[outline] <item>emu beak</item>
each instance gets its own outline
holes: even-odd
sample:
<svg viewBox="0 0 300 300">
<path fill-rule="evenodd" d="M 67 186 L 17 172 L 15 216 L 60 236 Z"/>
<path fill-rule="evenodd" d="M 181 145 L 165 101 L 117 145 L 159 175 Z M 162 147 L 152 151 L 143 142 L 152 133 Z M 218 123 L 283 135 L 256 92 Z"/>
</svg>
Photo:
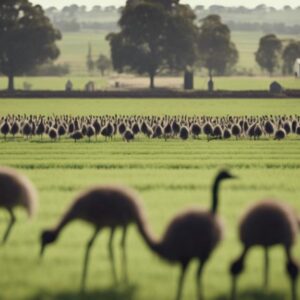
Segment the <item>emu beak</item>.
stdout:
<svg viewBox="0 0 300 300">
<path fill-rule="evenodd" d="M 238 179 L 238 176 L 234 175 L 231 175 L 229 179 Z"/>
</svg>

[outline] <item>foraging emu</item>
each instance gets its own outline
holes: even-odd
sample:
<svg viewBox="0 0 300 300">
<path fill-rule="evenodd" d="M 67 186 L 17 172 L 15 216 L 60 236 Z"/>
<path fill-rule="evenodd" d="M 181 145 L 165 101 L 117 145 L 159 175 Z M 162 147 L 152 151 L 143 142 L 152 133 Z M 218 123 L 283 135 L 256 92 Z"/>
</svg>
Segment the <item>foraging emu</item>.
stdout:
<svg viewBox="0 0 300 300">
<path fill-rule="evenodd" d="M 10 216 L 10 220 L 7 228 L 4 234 L 2 241 L 4 243 L 8 240 L 11 230 L 16 220 L 13 210 L 15 207 L 20 206 L 24 208 L 27 212 L 30 218 L 34 215 L 36 208 L 36 191 L 31 182 L 24 176 L 20 174 L 16 171 L 12 169 L 4 167 L 0 167 L 0 207 L 1 207 L 7 210 Z"/>
<path fill-rule="evenodd" d="M 116 282 L 116 276 L 113 247 L 113 240 L 115 229 L 122 228 L 122 238 L 121 242 L 123 270 L 125 278 L 127 278 L 126 255 L 126 251 L 125 246 L 128 226 L 132 223 L 140 221 L 141 211 L 138 198 L 133 191 L 121 186 L 107 186 L 97 186 L 87 190 L 76 197 L 70 207 L 56 226 L 52 229 L 44 231 L 41 236 L 41 255 L 43 255 L 46 246 L 56 241 L 59 235 L 66 225 L 75 220 L 82 220 L 88 222 L 93 226 L 95 231 L 87 244 L 84 262 L 81 284 L 81 289 L 84 290 L 86 280 L 88 265 L 90 251 L 96 238 L 102 229 L 106 228 L 110 228 L 109 253 L 113 276 Z"/>
<path fill-rule="evenodd" d="M 298 229 L 298 223 L 296 215 L 288 206 L 276 201 L 270 200 L 262 201 L 251 207 L 242 218 L 239 227 L 239 236 L 244 248 L 242 254 L 232 263 L 230 271 L 233 279 L 232 286 L 232 299 L 236 299 L 236 283 L 238 275 L 240 275 L 244 268 L 244 261 L 250 248 L 254 246 L 263 246 L 265 253 L 265 271 L 264 282 L 265 288 L 268 284 L 268 277 L 269 257 L 268 252 L 269 248 L 275 245 L 281 245 L 284 247 L 287 259 L 286 268 L 292 283 L 292 299 L 296 300 L 296 281 L 298 276 L 299 268 L 297 264 L 293 259 L 291 255 L 291 248 L 296 240 Z"/>
</svg>

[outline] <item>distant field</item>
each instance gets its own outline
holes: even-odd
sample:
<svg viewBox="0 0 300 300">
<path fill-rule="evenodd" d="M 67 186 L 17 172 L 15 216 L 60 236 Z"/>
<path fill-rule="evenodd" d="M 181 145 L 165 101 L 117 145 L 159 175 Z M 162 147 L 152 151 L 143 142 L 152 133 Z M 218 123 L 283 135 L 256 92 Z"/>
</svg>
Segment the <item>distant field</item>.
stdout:
<svg viewBox="0 0 300 300">
<path fill-rule="evenodd" d="M 135 78 L 130 82 L 131 75 L 127 80 L 122 74 L 121 79 L 117 79 L 119 75 L 112 73 L 103 79 L 99 72 L 95 70 L 92 74 L 88 74 L 86 67 L 86 58 L 88 50 L 88 44 L 91 43 L 93 57 L 96 60 L 100 53 L 110 56 L 110 51 L 108 43 L 105 39 L 107 32 L 99 31 L 87 31 L 76 33 L 63 33 L 63 39 L 58 44 L 61 50 L 61 54 L 58 60 L 59 63 L 69 63 L 71 70 L 71 74 L 64 77 L 20 77 L 16 79 L 16 88 L 23 89 L 24 80 L 32 85 L 32 89 L 63 90 L 67 79 L 71 79 L 74 84 L 75 89 L 83 89 L 86 82 L 92 79 L 96 84 L 96 88 L 105 88 L 113 86 L 115 81 L 119 80 L 120 82 L 125 81 L 125 85 L 129 87 L 137 87 L 137 85 L 144 87 L 148 87 L 148 78 L 141 85 L 139 79 L 138 83 Z M 244 69 L 251 73 L 258 74 L 259 78 L 253 77 L 222 77 L 216 78 L 215 83 L 216 89 L 237 90 L 267 89 L 271 81 L 278 80 L 286 88 L 300 88 L 300 80 L 295 80 L 292 76 L 287 78 L 275 76 L 271 78 L 266 74 L 261 74 L 261 71 L 255 60 L 254 54 L 257 49 L 259 40 L 263 33 L 253 32 L 232 32 L 232 38 L 238 48 L 240 58 L 237 67 L 239 70 Z M 206 76 L 207 72 L 205 69 L 196 72 L 195 88 L 206 89 L 207 85 L 207 80 Z M 182 79 L 177 79 L 171 82 L 171 87 L 182 88 Z M 7 89 L 7 79 L 0 76 L 0 89 Z M 284 39 L 300 39 L 300 36 L 280 36 Z M 165 84 L 160 84 L 157 78 L 157 85 L 170 87 L 169 83 Z"/>
<path fill-rule="evenodd" d="M 114 88 L 115 82 L 119 82 L 121 88 L 149 88 L 149 78 L 138 76 L 123 76 L 114 75 L 109 77 L 94 76 L 94 77 L 89 76 L 75 77 L 77 76 L 61 77 L 17 77 L 15 80 L 15 85 L 16 89 L 23 89 L 24 82 L 30 83 L 32 85 L 31 90 L 64 90 L 68 78 L 72 81 L 74 90 L 83 90 L 86 83 L 91 80 L 94 81 L 96 89 L 101 89 Z M 296 79 L 292 77 L 215 77 L 214 80 L 215 90 L 269 90 L 270 83 L 277 80 L 285 89 L 300 89 L 300 79 Z M 155 77 L 155 83 L 156 87 L 175 88 L 183 88 L 183 77 Z M 206 90 L 207 88 L 208 77 L 203 77 L 195 76 L 194 87 L 196 89 Z M 3 77 L 0 77 L 0 89 L 7 89 L 7 79 Z"/>
<path fill-rule="evenodd" d="M 300 99 L 294 99 L 290 100 L 282 99 L 215 99 L 173 99 L 135 99 L 131 100 L 127 99 L 0 99 L 0 108 L 1 106 L 0 116 L 13 113 L 22 114 L 40 114 L 49 115 L 56 114 L 85 115 L 95 114 L 102 115 L 126 114 L 129 115 L 137 114 L 146 115 L 162 115 L 166 114 L 173 115 L 180 115 L 184 114 L 191 115 L 204 115 L 221 116 L 229 114 L 236 115 L 256 115 L 271 114 L 275 115 L 284 114 L 300 114 Z"/>
<path fill-rule="evenodd" d="M 241 212 L 253 202 L 266 197 L 282 199 L 300 211 L 299 150 L 300 138 L 293 136 L 280 142 L 263 138 L 259 141 L 237 140 L 207 142 L 203 136 L 199 141 L 191 139 L 185 142 L 175 139 L 166 142 L 139 137 L 133 143 L 124 143 L 119 136 L 107 143 L 100 137 L 97 142 L 82 141 L 75 144 L 66 138 L 58 142 L 40 142 L 38 136 L 27 142 L 20 138 L 6 142 L 0 137 L 0 165 L 7 165 L 16 167 L 33 181 L 39 190 L 39 214 L 32 222 L 28 222 L 23 211 L 17 211 L 17 222 L 8 244 L 0 248 L 0 266 L 4 273 L 0 277 L 0 299 L 53 300 L 81 300 L 78 290 L 85 246 L 92 233 L 92 229 L 83 223 L 75 222 L 66 228 L 55 245 L 48 248 L 43 262 L 38 259 L 39 246 L 38 239 L 41 230 L 55 224 L 74 196 L 85 187 L 100 183 L 122 183 L 136 189 L 143 199 L 150 224 L 156 234 L 161 236 L 168 222 L 177 212 L 191 206 L 209 207 L 211 198 L 210 187 L 217 170 L 225 166 L 238 176 L 236 180 L 222 184 L 219 212 L 226 226 L 226 233 L 224 241 L 212 256 L 206 267 L 204 275 L 204 291 L 207 299 L 222 300 L 228 299 L 230 289 L 229 264 L 241 251 L 236 229 Z M 0 99 L 0 114 L 68 114 L 76 115 L 101 114 L 153 114 L 198 115 L 291 114 L 300 113 L 300 100 L 261 99 L 237 100 L 136 100 L 116 99 L 98 100 L 82 99 L 62 100 Z M 101 233 L 92 252 L 86 299 L 93 300 L 131 300 L 174 299 L 179 269 L 160 260 L 147 248 L 134 227 L 129 230 L 128 253 L 130 284 L 113 287 L 107 253 L 108 231 Z M 263 268 L 263 250 L 255 249 L 249 254 L 245 272 L 239 282 L 239 300 L 290 300 L 289 282 L 285 272 L 285 261 L 282 248 L 276 247 L 271 253 L 270 287 L 267 292 L 262 292 Z M 195 280 L 196 264 L 193 263 L 187 275 L 183 300 L 195 299 Z M 0 209 L 0 235 L 3 231 L 7 220 L 6 214 Z M 120 274 L 119 245 L 120 233 L 115 236 L 116 256 Z M 300 243 L 294 250 L 295 257 L 300 260 Z"/>
<path fill-rule="evenodd" d="M 70 63 L 72 75 L 78 76 L 87 75 L 86 62 L 86 58 L 88 51 L 88 43 L 91 43 L 92 47 L 92 52 L 95 59 L 101 54 L 110 55 L 110 50 L 109 45 L 105 38 L 108 32 L 98 31 L 83 31 L 85 32 L 73 33 L 63 33 L 63 39 L 58 44 L 61 50 L 61 55 L 57 62 Z M 232 33 L 232 39 L 236 45 L 240 55 L 240 59 L 237 66 L 240 68 L 252 69 L 255 74 L 260 74 L 261 72 L 258 65 L 256 64 L 254 54 L 257 51 L 259 40 L 265 33 L 253 32 L 240 32 L 236 31 Z M 300 36 L 279 36 L 280 38 L 289 39 L 300 39 Z"/>
</svg>

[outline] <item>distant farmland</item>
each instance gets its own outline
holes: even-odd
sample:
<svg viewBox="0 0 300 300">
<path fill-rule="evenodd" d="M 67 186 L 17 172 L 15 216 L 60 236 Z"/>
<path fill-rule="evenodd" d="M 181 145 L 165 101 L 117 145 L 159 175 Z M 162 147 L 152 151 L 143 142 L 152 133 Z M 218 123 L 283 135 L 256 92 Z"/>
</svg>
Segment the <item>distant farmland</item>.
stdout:
<svg viewBox="0 0 300 300">
<path fill-rule="evenodd" d="M 107 143 L 102 137 L 96 142 L 81 141 L 77 143 L 64 139 L 59 142 L 40 141 L 38 137 L 29 142 L 19 138 L 15 141 L 4 142 L 1 136 L 0 143 L 0 165 L 15 166 L 35 183 L 39 191 L 40 205 L 39 214 L 33 222 L 28 222 L 23 211 L 17 211 L 18 222 L 8 244 L 0 248 L 0 267 L 5 270 L 5 276 L 0 276 L 0 299 L 80 299 L 78 291 L 85 244 L 92 233 L 91 228 L 79 222 L 70 225 L 63 233 L 56 245 L 48 248 L 44 261 L 39 263 L 38 256 L 39 247 L 38 240 L 41 229 L 54 225 L 74 195 L 84 188 L 93 184 L 110 182 L 126 184 L 136 189 L 143 199 L 151 227 L 159 237 L 174 213 L 192 205 L 209 206 L 211 196 L 210 189 L 213 178 L 219 168 L 228 167 L 239 179 L 225 184 L 221 188 L 220 214 L 224 220 L 227 231 L 224 241 L 214 254 L 208 264 L 204 278 L 205 293 L 208 299 L 227 299 L 230 289 L 228 271 L 229 264 L 240 252 L 241 247 L 237 239 L 237 225 L 240 214 L 249 204 L 266 197 L 282 199 L 300 211 L 299 196 L 300 185 L 299 178 L 299 138 L 293 138 L 280 142 L 263 138 L 259 141 L 237 140 L 207 142 L 204 137 L 200 140 L 190 140 L 183 142 L 178 139 L 172 139 L 167 142 L 140 137 L 131 143 L 125 143 L 118 137 Z M 91 114 L 178 114 L 237 115 L 292 114 L 300 112 L 300 100 L 201 100 L 176 100 L 165 101 L 157 99 L 152 101 L 130 100 L 42 100 L 10 99 L 0 101 L 2 115 L 10 113 L 51 115 L 56 114 L 86 115 Z M 179 268 L 161 261 L 147 248 L 135 228 L 130 228 L 128 243 L 130 286 L 113 287 L 106 247 L 108 236 L 106 231 L 101 233 L 92 252 L 91 265 L 87 286 L 87 299 L 126 299 L 139 300 L 162 299 L 170 300 L 174 298 Z M 290 299 L 290 286 L 284 267 L 284 251 L 277 247 L 270 254 L 271 261 L 270 286 L 268 292 L 262 292 L 263 251 L 255 248 L 248 257 L 246 271 L 241 278 L 239 286 L 240 299 Z M 194 276 L 197 267 L 193 264 L 188 273 L 183 299 L 195 299 Z M 299 242 L 293 254 L 299 259 L 300 247 Z M 118 232 L 115 243 L 117 247 L 120 236 Z M 116 254 L 119 268 L 119 252 L 117 248 Z M 6 220 L 1 218 L 1 229 Z"/>
</svg>

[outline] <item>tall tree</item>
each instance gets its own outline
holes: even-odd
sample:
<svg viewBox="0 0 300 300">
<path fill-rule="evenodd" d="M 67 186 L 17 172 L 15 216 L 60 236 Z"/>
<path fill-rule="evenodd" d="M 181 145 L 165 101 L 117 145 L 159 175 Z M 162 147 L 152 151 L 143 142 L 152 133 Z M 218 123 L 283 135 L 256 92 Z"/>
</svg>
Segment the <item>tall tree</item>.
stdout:
<svg viewBox="0 0 300 300">
<path fill-rule="evenodd" d="M 259 47 L 256 53 L 255 54 L 256 61 L 260 66 L 261 68 L 266 70 L 269 72 L 270 76 L 274 73 L 275 69 L 279 67 L 279 64 L 280 56 L 282 48 L 282 44 L 281 40 L 276 37 L 276 35 L 272 34 L 268 34 L 261 38 L 259 43 Z"/>
<path fill-rule="evenodd" d="M 282 54 L 283 64 L 282 70 L 284 75 L 289 74 L 293 74 L 293 69 L 296 59 L 300 57 L 300 41 L 296 41 L 292 40 L 284 49 Z"/>
<path fill-rule="evenodd" d="M 94 62 L 92 58 L 92 47 L 90 43 L 88 45 L 88 53 L 86 59 L 86 64 L 88 72 L 91 73 L 94 69 Z"/>
<path fill-rule="evenodd" d="M 0 71 L 9 78 L 8 90 L 14 90 L 14 76 L 21 75 L 37 66 L 47 61 L 56 59 L 59 55 L 59 50 L 54 42 L 62 38 L 59 31 L 54 29 L 49 19 L 45 16 L 42 8 L 38 5 L 34 6 L 27 0 L 1 0 L 0 9 Z"/>
<path fill-rule="evenodd" d="M 202 66 L 208 69 L 209 75 L 212 79 L 213 70 L 217 74 L 222 75 L 236 64 L 238 60 L 238 52 L 235 45 L 231 40 L 231 36 L 229 27 L 222 23 L 220 16 L 216 15 L 210 15 L 203 19 L 199 31 L 198 42 L 200 62 Z"/>
<path fill-rule="evenodd" d="M 102 77 L 103 76 L 105 75 L 105 71 L 107 71 L 111 66 L 111 60 L 106 56 L 102 54 L 100 54 L 100 55 L 97 61 L 96 60 L 96 65 L 98 69 L 101 73 Z"/>
<path fill-rule="evenodd" d="M 162 1 L 154 0 L 128 0 L 119 21 L 119 25 L 121 29 L 120 33 L 107 35 L 111 48 L 111 55 L 114 69 L 120 72 L 127 68 L 140 74 L 148 74 L 150 81 L 150 87 L 154 88 L 154 77 L 162 70 L 168 68 L 182 67 L 183 65 L 192 64 L 196 57 L 195 53 L 191 54 L 194 49 L 194 39 L 189 37 L 193 36 L 195 29 L 193 22 L 194 20 L 194 14 L 187 14 L 188 8 L 178 4 L 177 0 L 166 0 Z"/>
</svg>

